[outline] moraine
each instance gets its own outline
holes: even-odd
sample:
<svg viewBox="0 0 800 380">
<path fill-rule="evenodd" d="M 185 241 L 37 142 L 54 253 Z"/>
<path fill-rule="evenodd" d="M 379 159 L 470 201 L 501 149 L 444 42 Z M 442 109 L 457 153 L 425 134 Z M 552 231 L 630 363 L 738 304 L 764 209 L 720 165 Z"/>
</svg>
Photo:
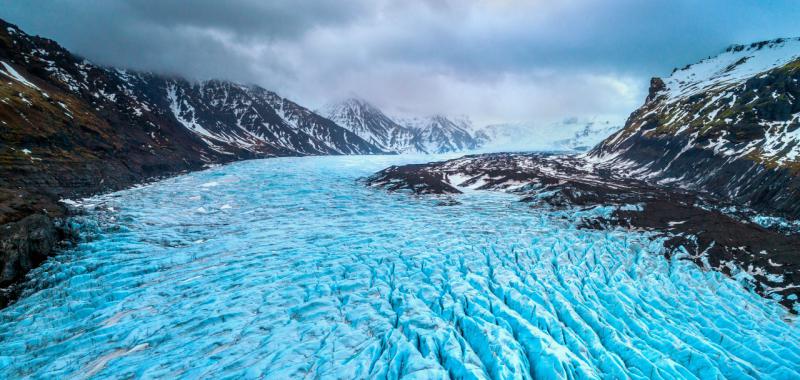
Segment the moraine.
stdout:
<svg viewBox="0 0 800 380">
<path fill-rule="evenodd" d="M 231 164 L 84 201 L 86 215 L 73 219 L 93 236 L 32 272 L 23 298 L 0 312 L 0 377 L 63 378 L 496 378 L 767 378 L 800 378 L 800 337 L 795 316 L 776 303 L 748 291 L 732 279 L 674 256 L 667 260 L 661 239 L 624 229 L 594 230 L 577 228 L 582 218 L 610 214 L 611 208 L 552 210 L 530 207 L 508 194 L 470 190 L 458 195 L 458 204 L 442 207 L 440 199 L 407 197 L 364 186 L 357 180 L 389 165 L 424 161 L 430 157 L 349 156 L 269 159 Z"/>
</svg>

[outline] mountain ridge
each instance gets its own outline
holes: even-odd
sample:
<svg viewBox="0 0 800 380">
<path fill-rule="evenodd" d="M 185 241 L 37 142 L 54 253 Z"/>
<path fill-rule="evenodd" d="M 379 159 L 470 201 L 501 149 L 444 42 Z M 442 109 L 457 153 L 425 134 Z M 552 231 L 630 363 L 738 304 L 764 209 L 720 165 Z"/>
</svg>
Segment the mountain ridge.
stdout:
<svg viewBox="0 0 800 380">
<path fill-rule="evenodd" d="M 415 141 L 415 131 L 400 125 L 376 107 L 361 98 L 349 98 L 339 102 L 328 104 L 322 112 L 330 119 L 347 129 L 384 150 L 399 153 L 419 153 L 424 151 Z"/>
<path fill-rule="evenodd" d="M 350 98 L 327 105 L 323 113 L 329 118 L 345 128 L 355 133 L 383 149 L 398 153 L 420 153 L 424 154 L 456 152 L 474 150 L 480 146 L 479 140 L 470 132 L 471 124 L 468 119 L 460 118 L 453 118 L 439 114 L 422 117 L 401 115 L 388 115 L 375 106 L 365 100 L 357 98 Z"/>
<path fill-rule="evenodd" d="M 628 118 L 625 127 L 592 149 L 586 156 L 607 168 L 625 167 L 631 175 L 641 175 L 652 181 L 710 192 L 756 210 L 793 218 L 800 217 L 800 131 L 800 101 L 800 38 L 782 38 L 745 45 L 734 45 L 718 55 L 674 71 L 667 79 L 652 78 L 646 102 Z"/>
</svg>

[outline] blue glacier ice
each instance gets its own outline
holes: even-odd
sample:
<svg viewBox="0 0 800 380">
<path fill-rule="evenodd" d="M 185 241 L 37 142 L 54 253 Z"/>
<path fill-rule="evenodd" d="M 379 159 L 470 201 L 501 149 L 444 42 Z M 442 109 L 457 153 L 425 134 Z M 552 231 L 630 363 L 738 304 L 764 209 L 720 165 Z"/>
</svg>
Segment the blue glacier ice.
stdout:
<svg viewBox="0 0 800 380">
<path fill-rule="evenodd" d="M 308 157 L 250 161 L 219 167 L 84 201 L 87 214 L 73 220 L 92 236 L 34 271 L 22 299 L 0 312 L 0 378 L 287 379 L 301 378 L 462 379 L 800 379 L 800 334 L 795 317 L 776 303 L 753 294 L 735 280 L 673 256 L 666 259 L 660 240 L 643 231 L 577 229 L 580 218 L 610 212 L 608 208 L 556 212 L 532 208 L 508 194 L 473 191 L 458 196 L 459 205 L 437 206 L 437 199 L 389 193 L 364 186 L 356 179 L 393 164 L 421 159 L 412 157 Z"/>
</svg>

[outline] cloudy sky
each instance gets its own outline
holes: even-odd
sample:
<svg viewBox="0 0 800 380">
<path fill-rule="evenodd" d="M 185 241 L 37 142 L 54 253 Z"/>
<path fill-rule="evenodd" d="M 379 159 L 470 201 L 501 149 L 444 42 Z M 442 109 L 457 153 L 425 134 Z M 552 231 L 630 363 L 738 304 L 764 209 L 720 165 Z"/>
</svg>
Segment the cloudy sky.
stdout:
<svg viewBox="0 0 800 380">
<path fill-rule="evenodd" d="M 643 101 L 649 77 L 668 75 L 672 69 L 717 53 L 730 44 L 800 35 L 800 6 L 796 1 L 686 0 L 572 0 L 556 1 L 534 0 L 262 0 L 151 0 L 0 0 L 0 16 L 31 33 L 53 38 L 67 48 L 98 63 L 181 75 L 194 79 L 221 78 L 262 85 L 311 107 L 318 107 L 334 99 L 357 95 L 391 111 L 424 114 L 434 113 L 467 114 L 478 124 L 507 121 L 551 121 L 571 117 L 624 117 Z"/>
</svg>

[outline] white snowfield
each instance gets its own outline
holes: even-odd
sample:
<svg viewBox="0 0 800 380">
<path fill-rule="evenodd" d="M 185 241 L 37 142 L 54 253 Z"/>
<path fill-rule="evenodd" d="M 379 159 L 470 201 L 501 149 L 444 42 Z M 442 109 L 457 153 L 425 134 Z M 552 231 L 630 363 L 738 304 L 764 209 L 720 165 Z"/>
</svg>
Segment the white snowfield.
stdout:
<svg viewBox="0 0 800 380">
<path fill-rule="evenodd" d="M 592 118 L 590 119 L 570 119 L 553 123 L 509 123 L 489 125 L 479 129 L 478 133 L 488 137 L 488 141 L 481 147 L 481 151 L 490 152 L 529 151 L 568 151 L 583 150 L 593 147 L 607 137 L 622 128 L 625 120 L 604 120 L 600 118 Z"/>
<path fill-rule="evenodd" d="M 33 83 L 28 80 L 14 69 L 11 65 L 3 61 L 0 61 L 0 65 L 2 65 L 2 68 L 0 68 L 0 73 L 7 77 L 17 81 L 24 85 L 32 88 L 41 91 L 41 89 Z"/>
<path fill-rule="evenodd" d="M 726 52 L 675 71 L 665 82 L 671 100 L 679 100 L 704 91 L 723 88 L 742 83 L 750 78 L 767 71 L 784 65 L 800 58 L 800 38 L 770 40 L 762 44 L 732 46 Z"/>
<path fill-rule="evenodd" d="M 734 280 L 678 258 L 665 259 L 660 241 L 645 233 L 621 230 L 601 231 L 575 228 L 582 216 L 609 213 L 607 208 L 555 212 L 533 209 L 507 194 L 476 191 L 458 196 L 461 205 L 442 207 L 433 202 L 365 187 L 354 179 L 411 158 L 350 156 L 279 159 L 243 162 L 196 173 L 83 202 L 90 212 L 83 226 L 97 226 L 96 236 L 31 273 L 33 285 L 19 302 L 0 312 L 0 378 L 107 378 L 354 379 L 800 379 L 800 334 L 795 317 L 777 304 L 748 291 Z"/>
</svg>

